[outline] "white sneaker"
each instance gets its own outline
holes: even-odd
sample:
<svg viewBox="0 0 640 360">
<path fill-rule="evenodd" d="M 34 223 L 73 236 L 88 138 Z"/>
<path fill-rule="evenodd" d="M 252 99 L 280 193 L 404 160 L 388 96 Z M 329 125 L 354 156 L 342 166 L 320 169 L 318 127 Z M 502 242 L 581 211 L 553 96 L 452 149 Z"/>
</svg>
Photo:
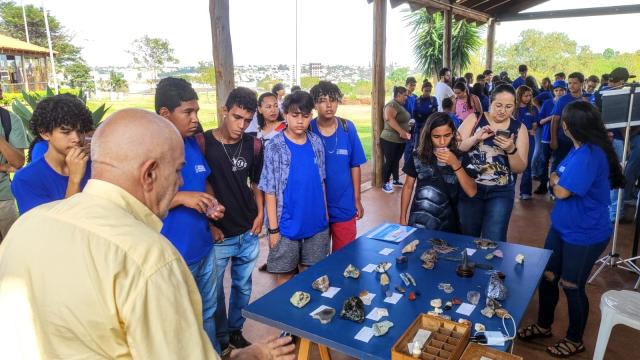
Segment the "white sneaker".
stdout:
<svg viewBox="0 0 640 360">
<path fill-rule="evenodd" d="M 384 184 L 382 188 L 382 191 L 389 194 L 393 193 L 393 188 L 390 182 L 388 182 Z"/>
</svg>

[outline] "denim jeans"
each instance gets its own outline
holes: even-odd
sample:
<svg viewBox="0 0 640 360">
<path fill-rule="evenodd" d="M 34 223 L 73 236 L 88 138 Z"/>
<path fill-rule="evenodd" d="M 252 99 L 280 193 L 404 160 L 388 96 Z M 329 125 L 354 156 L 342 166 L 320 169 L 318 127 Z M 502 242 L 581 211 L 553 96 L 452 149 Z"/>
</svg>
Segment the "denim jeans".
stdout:
<svg viewBox="0 0 640 360">
<path fill-rule="evenodd" d="M 617 201 L 618 197 L 619 189 L 611 189 L 610 192 L 610 202 L 609 209 L 610 219 L 612 222 L 615 221 L 616 212 L 617 210 L 617 206 L 618 202 Z M 619 162 L 623 161 L 622 160 L 622 156 L 624 149 L 624 145 L 623 141 L 615 138 L 612 142 L 613 147 L 615 151 Z M 621 213 L 621 217 L 624 216 L 624 213 Z"/>
<path fill-rule="evenodd" d="M 460 217 L 461 230 L 463 234 L 473 236 L 487 238 L 496 241 L 507 241 L 506 236 L 514 201 L 514 185 L 496 186 L 489 186 L 477 184 L 477 194 L 471 199 L 461 191 L 458 207 L 458 213 Z"/>
<path fill-rule="evenodd" d="M 626 182 L 624 192 L 623 200 L 634 200 L 633 192 L 635 185 L 636 181 L 640 175 L 640 134 L 631 137 L 629 146 L 630 148 L 626 165 L 624 169 L 624 173 Z"/>
<path fill-rule="evenodd" d="M 217 268 L 217 280 L 220 285 L 217 293 L 218 307 L 215 314 L 218 340 L 221 344 L 228 344 L 230 332 L 241 330 L 245 320 L 241 313 L 243 308 L 249 304 L 252 288 L 252 272 L 255 266 L 259 252 L 259 239 L 257 235 L 251 235 L 250 230 L 240 235 L 227 238 L 222 242 L 215 244 Z M 231 261 L 231 289 L 228 314 L 225 308 L 225 295 L 223 283 L 226 266 Z"/>
<path fill-rule="evenodd" d="M 527 167 L 523 173 L 520 185 L 520 195 L 526 194 L 527 195 L 532 195 L 532 173 L 534 149 L 535 144 L 535 140 L 533 136 L 529 135 L 529 147 Z"/>
<path fill-rule="evenodd" d="M 549 164 L 552 156 L 552 152 L 549 143 L 542 143 L 541 146 L 540 165 L 543 170 L 539 175 L 539 178 L 541 185 L 546 186 L 548 185 L 549 177 Z"/>
<path fill-rule="evenodd" d="M 195 280 L 202 299 L 203 321 L 205 330 L 215 350 L 220 354 L 220 345 L 216 338 L 216 323 L 214 317 L 217 305 L 216 293 L 218 283 L 216 279 L 216 262 L 215 245 L 208 254 L 203 259 L 198 262 L 188 266 Z"/>
<path fill-rule="evenodd" d="M 535 141 L 535 147 L 533 155 L 532 164 L 532 172 L 533 176 L 540 177 L 543 171 L 544 171 L 542 161 L 542 152 L 543 144 L 541 143 L 542 133 L 542 126 L 538 126 L 536 130 Z"/>
<path fill-rule="evenodd" d="M 585 287 L 589 275 L 595 262 L 608 245 L 608 238 L 599 243 L 581 246 L 565 242 L 554 228 L 550 228 L 547 237 L 544 248 L 553 251 L 539 286 L 539 304 L 538 325 L 545 328 L 550 328 L 553 322 L 555 309 L 559 298 L 559 284 L 560 280 L 567 299 L 569 316 L 569 326 L 566 338 L 574 342 L 581 342 L 589 313 L 589 305 Z"/>
</svg>

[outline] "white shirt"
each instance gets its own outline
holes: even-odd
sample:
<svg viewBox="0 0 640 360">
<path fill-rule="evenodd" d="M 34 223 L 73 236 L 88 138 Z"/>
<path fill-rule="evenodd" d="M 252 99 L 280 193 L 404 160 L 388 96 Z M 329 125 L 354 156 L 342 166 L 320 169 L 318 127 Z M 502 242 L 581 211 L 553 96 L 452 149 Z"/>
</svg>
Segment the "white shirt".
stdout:
<svg viewBox="0 0 640 360">
<path fill-rule="evenodd" d="M 455 95 L 451 87 L 445 83 L 439 81 L 439 82 L 436 83 L 435 90 L 435 97 L 437 98 L 438 104 L 438 111 L 441 112 L 443 111 L 442 105 L 445 98 L 449 98 Z"/>
</svg>

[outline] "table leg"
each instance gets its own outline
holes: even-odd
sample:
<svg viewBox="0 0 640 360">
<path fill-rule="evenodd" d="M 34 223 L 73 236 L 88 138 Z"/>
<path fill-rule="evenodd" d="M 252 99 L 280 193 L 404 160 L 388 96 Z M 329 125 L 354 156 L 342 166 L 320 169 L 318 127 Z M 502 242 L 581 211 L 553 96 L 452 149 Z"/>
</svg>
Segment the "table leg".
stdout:
<svg viewBox="0 0 640 360">
<path fill-rule="evenodd" d="M 309 340 L 305 338 L 300 338 L 300 343 L 298 353 L 298 360 L 308 360 L 310 355 L 310 350 L 311 344 Z"/>
<path fill-rule="evenodd" d="M 330 355 L 329 350 L 326 346 L 318 344 L 320 355 L 321 360 L 331 360 L 331 356 Z"/>
</svg>

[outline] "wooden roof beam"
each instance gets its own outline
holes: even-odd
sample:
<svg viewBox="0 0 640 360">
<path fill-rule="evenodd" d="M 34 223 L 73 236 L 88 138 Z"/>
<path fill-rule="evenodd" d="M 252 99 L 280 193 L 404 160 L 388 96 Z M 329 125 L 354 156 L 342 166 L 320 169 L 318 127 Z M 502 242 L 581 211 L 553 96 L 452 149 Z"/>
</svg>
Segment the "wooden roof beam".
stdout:
<svg viewBox="0 0 640 360">
<path fill-rule="evenodd" d="M 412 8 L 416 6 L 434 9 L 441 11 L 449 10 L 454 15 L 458 17 L 462 17 L 468 20 L 477 22 L 484 23 L 488 22 L 491 17 L 489 14 L 454 4 L 450 4 L 442 0 L 406 0 L 405 2 L 411 5 L 413 4 Z"/>
<path fill-rule="evenodd" d="M 502 22 L 547 19 L 596 16 L 615 15 L 625 14 L 640 13 L 640 5 L 621 5 L 619 6 L 613 6 L 589 8 L 578 9 L 558 10 L 536 12 L 532 12 L 498 15 L 496 21 Z"/>
</svg>

